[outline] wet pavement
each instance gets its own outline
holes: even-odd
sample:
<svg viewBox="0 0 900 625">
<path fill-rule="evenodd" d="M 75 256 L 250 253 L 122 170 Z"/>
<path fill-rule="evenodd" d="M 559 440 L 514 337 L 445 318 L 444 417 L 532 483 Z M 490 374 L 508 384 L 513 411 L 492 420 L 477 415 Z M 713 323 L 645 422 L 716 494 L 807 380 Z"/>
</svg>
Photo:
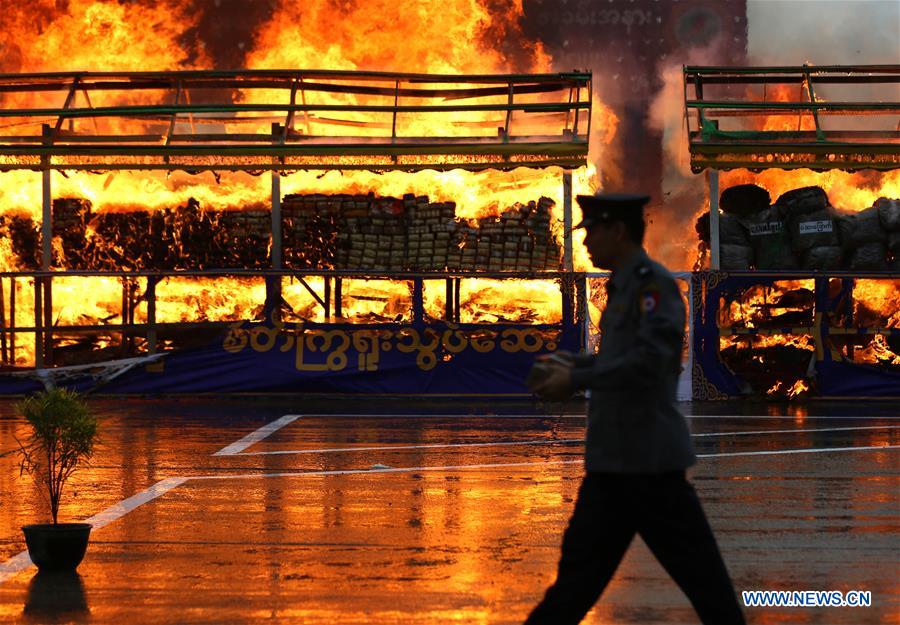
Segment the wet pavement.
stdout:
<svg viewBox="0 0 900 625">
<path fill-rule="evenodd" d="M 560 541 L 581 477 L 582 406 L 542 406 L 511 402 L 474 404 L 398 401 L 280 399 L 92 400 L 102 419 L 102 445 L 90 468 L 75 476 L 60 511 L 60 521 L 91 519 L 96 525 L 86 557 L 75 576 L 39 575 L 20 554 L 25 547 L 19 526 L 45 519 L 35 487 L 18 473 L 13 447 L 26 430 L 5 401 L 0 416 L 0 623 L 237 623 L 372 624 L 520 623 L 554 577 Z M 900 623 L 900 409 L 890 404 L 823 403 L 798 407 L 764 404 L 685 404 L 700 459 L 690 476 L 705 506 L 737 590 L 863 590 L 872 592 L 871 608 L 745 608 L 748 623 L 847 624 Z M 586 623 L 675 625 L 698 622 L 688 602 L 638 538 Z"/>
</svg>

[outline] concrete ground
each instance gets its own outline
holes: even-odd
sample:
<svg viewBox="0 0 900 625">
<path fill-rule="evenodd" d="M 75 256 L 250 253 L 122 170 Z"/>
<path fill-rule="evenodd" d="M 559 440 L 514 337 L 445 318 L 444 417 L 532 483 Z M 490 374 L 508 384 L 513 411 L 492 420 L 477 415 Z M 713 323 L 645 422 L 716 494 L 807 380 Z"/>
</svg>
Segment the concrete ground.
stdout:
<svg viewBox="0 0 900 625">
<path fill-rule="evenodd" d="M 554 578 L 559 546 L 582 473 L 583 406 L 537 406 L 529 403 L 344 400 L 202 398 L 190 400 L 92 399 L 102 419 L 102 444 L 90 467 L 73 477 L 59 520 L 90 520 L 95 525 L 87 556 L 75 576 L 38 576 L 25 554 L 20 526 L 47 518 L 34 485 L 19 474 L 13 449 L 26 430 L 8 402 L 0 406 L 0 623 L 219 624 L 223 623 L 382 624 L 520 624 Z M 795 406 L 724 404 L 685 405 L 700 460 L 690 475 L 709 516 L 737 590 L 862 590 L 871 592 L 871 607 L 745 608 L 748 624 L 900 624 L 900 409 L 896 405 L 828 403 Z M 640 540 L 636 539 L 606 592 L 584 623 L 677 625 L 698 622 L 688 602 Z"/>
</svg>

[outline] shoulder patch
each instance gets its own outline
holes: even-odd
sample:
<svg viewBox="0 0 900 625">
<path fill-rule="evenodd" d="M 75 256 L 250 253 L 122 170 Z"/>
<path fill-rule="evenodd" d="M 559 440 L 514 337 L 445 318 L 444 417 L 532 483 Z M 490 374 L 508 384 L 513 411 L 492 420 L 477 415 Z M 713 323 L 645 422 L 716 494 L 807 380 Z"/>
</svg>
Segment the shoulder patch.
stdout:
<svg viewBox="0 0 900 625">
<path fill-rule="evenodd" d="M 657 284 L 650 283 L 640 289 L 638 298 L 639 300 L 639 307 L 642 315 L 650 315 L 658 309 L 661 299 L 661 291 Z"/>
</svg>

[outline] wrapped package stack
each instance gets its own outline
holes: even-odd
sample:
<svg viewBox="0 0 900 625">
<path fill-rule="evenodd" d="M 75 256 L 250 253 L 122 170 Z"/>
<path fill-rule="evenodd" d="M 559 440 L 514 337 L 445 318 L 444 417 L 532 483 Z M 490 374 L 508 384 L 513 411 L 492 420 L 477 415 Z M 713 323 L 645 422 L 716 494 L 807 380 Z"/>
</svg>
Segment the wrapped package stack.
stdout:
<svg viewBox="0 0 900 625">
<path fill-rule="evenodd" d="M 268 266 L 270 215 L 269 210 L 205 211 L 193 197 L 181 208 L 150 211 L 92 213 L 90 202 L 82 199 L 58 198 L 52 204 L 54 243 L 52 247 L 53 267 L 73 270 L 251 268 Z M 0 216 L 0 236 L 10 237 L 17 267 L 24 270 L 39 268 L 41 255 L 40 225 L 27 218 L 16 217 L 4 220 Z"/>
<path fill-rule="evenodd" d="M 506 208 L 500 215 L 466 220 L 457 218 L 455 202 L 431 202 L 428 197 L 408 194 L 401 198 L 366 195 L 308 195 L 286 195 L 282 204 L 283 265 L 298 269 L 334 269 L 371 272 L 431 271 L 538 271 L 559 270 L 561 253 L 551 214 L 554 202 L 547 198 Z M 107 270 L 268 268 L 271 242 L 271 212 L 265 208 L 224 211 L 207 210 L 191 197 L 184 206 L 163 210 L 93 213 L 89 200 L 60 198 L 53 201 L 53 267 L 74 270 Z M 0 236 L 10 240 L 14 269 L 37 269 L 40 265 L 40 226 L 27 217 L 0 216 Z"/>
<path fill-rule="evenodd" d="M 284 226 L 286 265 L 299 269 L 323 267 L 342 270 L 387 271 L 539 271 L 559 269 L 560 252 L 555 233 L 551 231 L 553 201 L 547 198 L 510 207 L 499 216 L 465 220 L 456 218 L 456 205 L 452 202 L 432 202 L 427 196 L 405 195 L 401 198 L 381 197 L 370 195 L 288 195 L 282 203 Z"/>
<path fill-rule="evenodd" d="M 475 269 L 488 271 L 531 270 L 535 271 L 560 269 L 560 251 L 556 235 L 551 228 L 551 210 L 554 204 L 549 198 L 541 198 L 537 203 L 531 202 L 527 205 L 518 204 L 509 208 L 498 217 L 484 217 L 477 220 L 478 241 L 466 240 L 462 248 L 464 254 L 471 246 L 475 248 Z"/>
</svg>

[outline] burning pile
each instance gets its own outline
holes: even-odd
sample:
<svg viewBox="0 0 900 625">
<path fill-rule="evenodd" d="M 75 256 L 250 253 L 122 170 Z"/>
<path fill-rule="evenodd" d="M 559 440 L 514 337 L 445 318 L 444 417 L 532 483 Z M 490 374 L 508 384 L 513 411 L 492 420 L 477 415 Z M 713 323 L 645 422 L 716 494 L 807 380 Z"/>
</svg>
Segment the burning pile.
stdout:
<svg viewBox="0 0 900 625">
<path fill-rule="evenodd" d="M 468 220 L 456 219 L 454 202 L 430 202 L 428 196 L 405 195 L 400 199 L 370 195 L 294 195 L 286 197 L 283 206 L 287 265 L 295 267 L 332 267 L 339 269 L 377 271 L 441 271 L 445 270 L 492 271 L 532 271 L 559 270 L 560 249 L 551 226 L 551 212 L 554 202 L 547 198 L 510 207 L 498 217 L 491 216 Z"/>
<path fill-rule="evenodd" d="M 720 240 L 721 268 L 731 270 L 788 270 L 792 269 L 823 270 L 847 268 L 861 271 L 900 270 L 900 200 L 879 198 L 872 207 L 858 213 L 842 213 L 832 206 L 826 193 L 821 187 L 806 187 L 785 192 L 771 205 L 768 191 L 752 183 L 727 188 L 721 195 Z M 709 244 L 709 213 L 700 218 L 697 227 L 702 241 Z"/>
<path fill-rule="evenodd" d="M 53 201 L 53 266 L 74 270 L 108 270 L 238 268 L 266 267 L 268 262 L 270 220 L 269 211 L 205 211 L 193 197 L 182 207 L 152 211 L 106 212 L 92 214 L 90 202 L 82 199 L 60 198 Z M 39 266 L 40 232 L 29 220 L 18 228 L 31 234 L 13 247 L 20 265 L 27 268 Z"/>
<path fill-rule="evenodd" d="M 331 269 L 377 271 L 540 271 L 560 269 L 560 249 L 551 214 L 554 202 L 548 198 L 512 206 L 500 215 L 458 220 L 454 202 L 431 202 L 427 196 L 377 197 L 373 195 L 287 195 L 282 203 L 285 266 L 300 269 Z M 99 270 L 263 268 L 269 265 L 271 216 L 268 210 L 206 210 L 194 199 L 173 210 L 92 213 L 89 200 L 62 198 L 53 201 L 53 266 L 74 270 Z M 28 218 L 16 217 L 0 222 L 0 235 L 10 237 L 17 264 L 24 269 L 40 267 L 40 229 Z"/>
<path fill-rule="evenodd" d="M 790 395 L 805 376 L 814 353 L 815 345 L 811 334 L 770 334 L 764 330 L 812 326 L 814 319 L 814 280 L 775 281 L 770 285 L 755 285 L 739 290 L 722 311 L 720 321 L 722 327 L 736 330 L 757 329 L 763 330 L 761 334 L 724 335 L 720 337 L 720 353 L 722 361 L 743 381 L 747 393 L 766 393 L 770 395 Z"/>
<path fill-rule="evenodd" d="M 16 215 L 0 215 L 0 241 L 7 240 L 10 244 L 7 249 L 14 258 L 0 258 L 0 267 L 6 270 L 25 269 L 35 269 L 40 267 L 40 233 L 32 220 L 28 217 Z"/>
</svg>

